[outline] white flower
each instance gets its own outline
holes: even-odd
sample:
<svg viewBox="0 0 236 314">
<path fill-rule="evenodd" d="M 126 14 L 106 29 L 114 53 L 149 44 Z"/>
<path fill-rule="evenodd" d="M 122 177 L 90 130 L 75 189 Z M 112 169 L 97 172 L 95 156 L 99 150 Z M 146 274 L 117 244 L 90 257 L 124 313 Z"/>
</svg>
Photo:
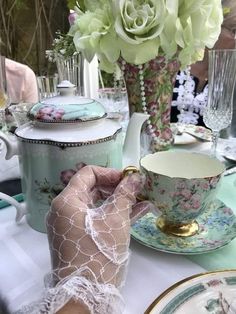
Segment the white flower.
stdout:
<svg viewBox="0 0 236 314">
<path fill-rule="evenodd" d="M 82 52 L 86 59 L 90 62 L 96 53 L 101 63 L 102 67 L 109 71 L 113 70 L 118 59 L 122 56 L 128 63 L 141 64 L 151 60 L 160 55 L 164 55 L 170 59 L 175 58 L 179 60 L 182 68 L 203 58 L 204 51 L 205 47 L 212 48 L 220 33 L 223 19 L 223 12 L 221 4 L 221 0 L 110 0 L 98 0 L 96 1 L 88 0 L 85 2 L 86 12 L 76 9 L 77 17 L 70 29 L 70 33 L 74 38 L 74 43 L 77 50 Z"/>
<path fill-rule="evenodd" d="M 119 40 L 122 56 L 126 61 L 138 64 L 144 63 L 154 58 L 158 55 L 159 45 L 160 41 L 159 36 L 163 30 L 166 10 L 164 0 L 149 0 L 143 1 L 133 0 L 120 0 L 115 9 L 115 28 L 116 32 L 120 38 Z"/>
</svg>

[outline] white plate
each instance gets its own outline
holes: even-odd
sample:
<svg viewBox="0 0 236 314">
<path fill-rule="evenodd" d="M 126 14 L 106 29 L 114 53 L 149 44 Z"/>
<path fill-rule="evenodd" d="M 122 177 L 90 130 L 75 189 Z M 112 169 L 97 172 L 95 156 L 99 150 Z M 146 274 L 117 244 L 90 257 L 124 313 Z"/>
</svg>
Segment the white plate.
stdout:
<svg viewBox="0 0 236 314">
<path fill-rule="evenodd" d="M 191 134 L 184 133 L 180 135 L 175 135 L 174 140 L 174 145 L 179 145 L 192 144 L 197 142 L 197 139 L 190 135 Z"/>
<path fill-rule="evenodd" d="M 236 162 L 236 154 L 233 154 L 227 153 L 223 155 L 224 158 L 230 161 Z"/>
<path fill-rule="evenodd" d="M 236 143 L 234 142 L 235 143 L 230 143 L 224 147 L 223 152 L 223 154 L 224 158 L 229 159 L 227 160 L 235 162 L 236 160 Z"/>
<path fill-rule="evenodd" d="M 236 270 L 228 270 L 226 271 L 219 271 L 200 274 L 187 278 L 175 284 L 161 294 L 149 307 L 145 312 L 145 314 L 197 314 L 195 313 L 204 314 L 209 314 L 224 313 L 231 314 L 236 313 Z"/>
</svg>

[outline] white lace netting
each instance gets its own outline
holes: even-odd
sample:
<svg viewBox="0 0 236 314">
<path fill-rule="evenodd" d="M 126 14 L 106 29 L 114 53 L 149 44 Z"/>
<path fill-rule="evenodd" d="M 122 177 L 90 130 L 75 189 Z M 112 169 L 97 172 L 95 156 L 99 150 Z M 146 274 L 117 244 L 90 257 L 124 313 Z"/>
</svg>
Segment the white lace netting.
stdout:
<svg viewBox="0 0 236 314">
<path fill-rule="evenodd" d="M 136 196 L 142 185 L 142 178 L 137 175 L 128 176 L 119 183 L 121 179 L 121 173 L 117 170 L 99 167 L 87 166 L 75 174 L 65 189 L 53 200 L 52 205 L 47 217 L 47 228 L 53 271 L 46 279 L 46 289 L 42 300 L 22 309 L 16 314 L 41 313 L 54 313 L 65 305 L 70 299 L 81 300 L 88 306 L 90 313 L 103 314 L 115 314 L 122 313 L 124 303 L 118 289 L 124 284 L 129 254 L 130 232 L 130 214 L 132 207 L 136 202 Z M 137 212 L 144 214 L 148 209 L 148 205 L 142 207 L 139 203 Z"/>
<path fill-rule="evenodd" d="M 176 81 L 178 82 L 178 86 L 173 89 L 173 93 L 177 93 L 177 99 L 172 101 L 172 106 L 176 106 L 181 113 L 177 116 L 179 123 L 188 124 L 197 124 L 200 115 L 202 115 L 207 103 L 208 93 L 208 85 L 205 86 L 202 92 L 195 94 L 195 86 L 196 84 L 193 78 L 190 74 L 190 69 L 185 69 L 187 70 L 180 71 L 176 77 Z"/>
<path fill-rule="evenodd" d="M 60 310 L 70 299 L 83 301 L 89 309 L 90 313 L 99 314 L 106 313 L 119 314 L 123 312 L 124 304 L 123 299 L 118 289 L 114 285 L 108 284 L 102 284 L 97 282 L 95 274 L 93 274 L 89 268 L 85 267 L 76 271 L 69 276 L 62 280 L 54 287 L 46 286 L 42 299 L 29 305 L 24 306 L 18 311 L 13 314 L 53 314 Z M 51 279 L 47 278 L 47 283 L 51 283 Z M 52 273 L 48 276 L 51 277 Z M 90 280 L 87 279 L 88 276 Z"/>
</svg>

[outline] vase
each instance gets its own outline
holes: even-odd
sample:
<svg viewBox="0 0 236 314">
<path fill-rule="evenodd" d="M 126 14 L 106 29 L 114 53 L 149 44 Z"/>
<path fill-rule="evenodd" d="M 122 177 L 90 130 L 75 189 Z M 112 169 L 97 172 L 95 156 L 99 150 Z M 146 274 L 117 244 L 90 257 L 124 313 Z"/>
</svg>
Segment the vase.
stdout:
<svg viewBox="0 0 236 314">
<path fill-rule="evenodd" d="M 121 67 L 126 85 L 128 97 L 130 115 L 134 112 L 148 113 L 150 117 L 143 129 L 142 134 L 142 145 L 146 146 L 143 150 L 154 152 L 169 149 L 174 140 L 170 126 L 170 117 L 171 103 L 175 78 L 179 68 L 179 63 L 176 57 L 168 61 L 164 56 L 159 56 L 154 59 L 142 65 L 134 65 L 121 60 Z"/>
</svg>

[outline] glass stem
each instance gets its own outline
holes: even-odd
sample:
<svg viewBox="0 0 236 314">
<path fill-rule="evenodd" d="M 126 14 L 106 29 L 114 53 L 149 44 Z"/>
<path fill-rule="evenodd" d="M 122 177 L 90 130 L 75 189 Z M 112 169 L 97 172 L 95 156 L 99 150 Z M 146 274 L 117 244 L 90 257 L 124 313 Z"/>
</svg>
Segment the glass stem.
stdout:
<svg viewBox="0 0 236 314">
<path fill-rule="evenodd" d="M 5 109 L 0 109 L 0 117 L 1 131 L 5 131 L 6 129 L 6 122 Z"/>
<path fill-rule="evenodd" d="M 212 131 L 212 144 L 211 153 L 212 157 L 216 157 L 216 152 L 219 135 L 219 132 L 217 131 Z"/>
</svg>

